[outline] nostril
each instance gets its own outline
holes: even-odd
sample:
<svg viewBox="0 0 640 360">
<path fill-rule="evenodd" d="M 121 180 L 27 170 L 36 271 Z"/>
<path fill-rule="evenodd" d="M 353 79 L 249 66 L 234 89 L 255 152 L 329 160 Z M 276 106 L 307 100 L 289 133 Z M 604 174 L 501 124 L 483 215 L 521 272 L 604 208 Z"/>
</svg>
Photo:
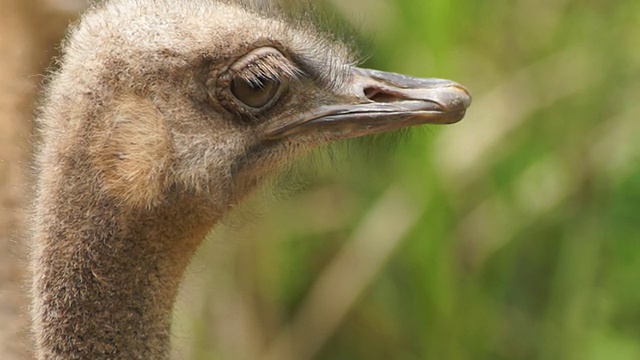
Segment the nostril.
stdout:
<svg viewBox="0 0 640 360">
<path fill-rule="evenodd" d="M 395 102 L 402 98 L 402 97 L 397 94 L 390 92 L 384 90 L 377 87 L 368 87 L 364 89 L 364 94 L 369 100 L 380 103 L 384 103 Z"/>
</svg>

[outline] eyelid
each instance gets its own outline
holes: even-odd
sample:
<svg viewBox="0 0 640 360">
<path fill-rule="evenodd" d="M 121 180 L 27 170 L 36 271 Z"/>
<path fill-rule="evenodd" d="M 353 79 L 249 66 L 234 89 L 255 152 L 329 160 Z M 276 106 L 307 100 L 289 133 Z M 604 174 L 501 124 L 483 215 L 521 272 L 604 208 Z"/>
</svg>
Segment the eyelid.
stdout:
<svg viewBox="0 0 640 360">
<path fill-rule="evenodd" d="M 303 71 L 296 66 L 278 50 L 272 47 L 261 47 L 250 52 L 230 66 L 228 70 L 228 76 L 233 77 L 238 76 L 246 81 L 253 83 L 258 81 L 260 77 L 281 81 L 295 79 L 304 75 Z"/>
</svg>

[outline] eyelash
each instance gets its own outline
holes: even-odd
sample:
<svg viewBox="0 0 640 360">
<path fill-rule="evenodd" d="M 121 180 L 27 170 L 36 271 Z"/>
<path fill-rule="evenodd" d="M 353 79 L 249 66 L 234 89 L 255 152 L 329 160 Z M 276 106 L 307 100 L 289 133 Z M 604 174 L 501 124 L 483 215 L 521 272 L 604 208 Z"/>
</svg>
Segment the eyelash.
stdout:
<svg viewBox="0 0 640 360">
<path fill-rule="evenodd" d="M 239 76 L 244 80 L 248 82 L 254 82 L 261 77 L 276 81 L 283 81 L 285 76 L 289 80 L 294 80 L 304 75 L 302 71 L 287 60 L 275 59 L 276 55 L 270 54 L 269 55 L 250 59 L 245 67 L 235 71 L 231 76 Z"/>
</svg>

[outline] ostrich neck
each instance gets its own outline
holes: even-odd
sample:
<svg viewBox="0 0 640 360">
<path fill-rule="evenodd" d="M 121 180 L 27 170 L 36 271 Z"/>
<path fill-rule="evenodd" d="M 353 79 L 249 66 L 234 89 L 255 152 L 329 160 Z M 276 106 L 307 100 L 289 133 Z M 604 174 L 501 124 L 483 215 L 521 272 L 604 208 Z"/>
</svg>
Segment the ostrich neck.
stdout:
<svg viewBox="0 0 640 360">
<path fill-rule="evenodd" d="M 34 276 L 34 326 L 39 356 L 44 359 L 165 359 L 169 357 L 171 313 L 182 276 L 191 256 L 213 222 L 210 216 L 204 221 L 201 208 L 173 205 L 153 210 L 126 210 L 108 197 L 91 194 L 92 185 L 63 185 L 74 181 L 71 175 L 40 195 L 37 201 L 33 266 Z"/>
</svg>

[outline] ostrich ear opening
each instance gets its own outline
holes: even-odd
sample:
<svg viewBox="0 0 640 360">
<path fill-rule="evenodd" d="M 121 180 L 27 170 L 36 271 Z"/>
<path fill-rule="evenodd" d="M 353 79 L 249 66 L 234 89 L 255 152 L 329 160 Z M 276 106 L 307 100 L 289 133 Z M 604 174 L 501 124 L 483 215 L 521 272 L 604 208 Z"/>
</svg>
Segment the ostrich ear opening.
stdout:
<svg viewBox="0 0 640 360">
<path fill-rule="evenodd" d="M 134 208 L 151 207 L 160 200 L 168 185 L 174 151 L 169 131 L 165 120 L 150 100 L 131 95 L 118 99 L 119 106 L 105 116 L 111 120 L 103 122 L 110 127 L 98 133 L 103 137 L 94 142 L 95 146 L 100 148 L 92 153 L 97 154 L 94 160 L 103 177 L 103 185 L 109 195 Z"/>
</svg>

